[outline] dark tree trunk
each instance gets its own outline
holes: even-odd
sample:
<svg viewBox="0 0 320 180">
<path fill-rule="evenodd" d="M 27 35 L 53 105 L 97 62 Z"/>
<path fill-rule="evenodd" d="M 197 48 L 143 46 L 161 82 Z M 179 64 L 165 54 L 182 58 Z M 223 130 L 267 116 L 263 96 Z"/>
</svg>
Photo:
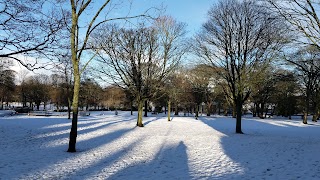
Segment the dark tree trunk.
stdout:
<svg viewBox="0 0 320 180">
<path fill-rule="evenodd" d="M 263 116 L 264 110 L 264 108 L 265 104 L 263 103 L 261 103 L 261 107 L 259 117 L 262 119 L 264 119 L 264 114 Z"/>
<path fill-rule="evenodd" d="M 206 103 L 207 107 L 206 109 L 207 111 L 207 116 L 210 116 L 211 114 L 212 107 L 212 103 L 208 103 L 210 102 Z"/>
<path fill-rule="evenodd" d="M 176 116 L 179 115 L 178 105 L 175 105 L 175 114 Z"/>
<path fill-rule="evenodd" d="M 171 102 L 169 99 L 168 104 L 168 111 L 167 120 L 170 121 L 171 121 L 171 116 L 170 118 L 171 114 Z"/>
<path fill-rule="evenodd" d="M 133 101 L 131 99 L 130 104 L 131 115 L 133 115 Z"/>
<path fill-rule="evenodd" d="M 196 109 L 196 113 L 195 118 L 198 119 L 199 115 L 199 106 L 201 105 L 197 105 Z"/>
<path fill-rule="evenodd" d="M 73 112 L 72 124 L 70 133 L 69 144 L 68 152 L 76 152 L 76 144 L 77 132 L 78 116 L 78 110 L 76 109 L 74 109 Z"/>
<path fill-rule="evenodd" d="M 256 111 L 257 107 L 257 105 L 258 104 L 254 103 L 253 110 L 252 115 L 253 113 L 253 117 L 256 117 L 257 115 L 257 109 Z"/>
<path fill-rule="evenodd" d="M 236 119 L 236 133 L 243 134 L 241 127 L 242 111 L 242 106 L 243 104 L 241 100 L 236 100 L 236 112 L 237 110 Z"/>
<path fill-rule="evenodd" d="M 148 117 L 148 102 L 149 101 L 145 100 L 144 105 L 145 106 L 144 111 L 144 117 Z"/>
<path fill-rule="evenodd" d="M 238 105 L 234 104 L 232 110 L 232 117 L 235 118 L 237 117 L 237 106 Z"/>
</svg>

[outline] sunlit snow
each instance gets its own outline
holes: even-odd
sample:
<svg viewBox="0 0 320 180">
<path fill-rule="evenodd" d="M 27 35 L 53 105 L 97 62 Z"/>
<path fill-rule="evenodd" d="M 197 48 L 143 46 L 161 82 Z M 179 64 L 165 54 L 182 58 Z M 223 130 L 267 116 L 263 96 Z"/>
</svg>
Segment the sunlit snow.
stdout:
<svg viewBox="0 0 320 180">
<path fill-rule="evenodd" d="M 77 153 L 67 153 L 71 121 L 64 116 L 52 116 L 48 117 L 19 115 L 0 117 L 0 179 L 96 179 L 213 179 L 320 179 L 320 156 L 317 155 L 320 148 L 320 123 L 314 122 L 304 125 L 300 119 L 288 120 L 282 118 L 264 119 L 244 118 L 242 124 L 244 135 L 235 134 L 235 119 L 227 117 L 215 116 L 210 117 L 202 116 L 197 120 L 192 117 L 174 116 L 172 121 L 168 122 L 165 114 L 153 115 L 144 118 L 145 128 L 135 127 L 136 116 L 130 116 L 130 112 L 120 112 L 117 116 L 112 112 L 92 112 L 90 116 L 80 117 L 78 126 Z"/>
</svg>

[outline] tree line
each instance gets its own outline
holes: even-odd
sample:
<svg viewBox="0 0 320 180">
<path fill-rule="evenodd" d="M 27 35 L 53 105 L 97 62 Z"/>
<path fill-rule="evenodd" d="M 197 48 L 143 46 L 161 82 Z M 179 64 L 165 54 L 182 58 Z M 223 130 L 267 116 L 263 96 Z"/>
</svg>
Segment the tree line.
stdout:
<svg viewBox="0 0 320 180">
<path fill-rule="evenodd" d="M 196 35 L 190 39 L 185 38 L 185 25 L 168 16 L 157 16 L 158 8 L 147 9 L 139 14 L 127 14 L 123 16 L 113 16 L 112 10 L 117 9 L 119 4 L 109 0 L 98 3 L 91 0 L 49 1 L 24 2 L 18 1 L 1 1 L 1 37 L 0 41 L 1 53 L 0 57 L 11 60 L 15 60 L 30 69 L 42 68 L 37 62 L 41 59 L 47 59 L 62 70 L 65 91 L 68 95 L 68 109 L 72 111 L 72 123 L 68 152 L 76 152 L 75 148 L 77 133 L 78 111 L 82 104 L 86 92 L 99 90 L 91 88 L 96 84 L 94 80 L 83 80 L 85 74 L 89 69 L 94 72 L 96 78 L 113 82 L 138 109 L 137 126 L 142 127 L 143 106 L 147 106 L 149 102 L 163 104 L 170 111 L 172 106 L 177 110 L 181 108 L 187 111 L 193 108 L 197 119 L 201 106 L 205 105 L 209 115 L 217 109 L 232 113 L 236 120 L 236 133 L 242 133 L 241 118 L 245 110 L 250 110 L 253 114 L 263 118 L 270 114 L 289 116 L 299 113 L 303 113 L 303 123 L 307 124 L 307 116 L 313 113 L 313 121 L 317 121 L 319 114 L 319 37 L 320 21 L 317 14 L 319 5 L 317 1 L 305 0 L 284 1 L 270 0 L 253 1 L 249 0 L 222 0 L 212 6 L 208 12 L 206 21 Z M 187 68 L 181 63 L 191 53 L 195 65 Z M 50 10 L 47 3 L 52 5 Z"/>
</svg>

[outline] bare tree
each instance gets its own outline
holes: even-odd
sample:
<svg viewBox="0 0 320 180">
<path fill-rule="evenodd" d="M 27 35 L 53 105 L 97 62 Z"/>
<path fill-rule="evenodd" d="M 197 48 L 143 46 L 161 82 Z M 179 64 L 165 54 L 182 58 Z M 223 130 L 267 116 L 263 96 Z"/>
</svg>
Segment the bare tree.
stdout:
<svg viewBox="0 0 320 180">
<path fill-rule="evenodd" d="M 304 38 L 298 38 L 299 41 L 305 44 L 312 44 L 320 48 L 320 27 L 319 10 L 320 2 L 317 0 L 265 0 L 270 4 L 273 9 L 281 15 L 293 26 L 295 31 L 300 33 Z"/>
<path fill-rule="evenodd" d="M 227 96 L 232 99 L 236 109 L 236 133 L 242 133 L 241 126 L 242 107 L 244 103 L 250 95 L 251 91 L 251 87 L 250 82 L 257 72 L 255 68 L 270 60 L 276 50 L 280 48 L 284 40 L 286 28 L 281 18 L 273 14 L 266 8 L 253 1 L 225 0 L 227 1 L 221 1 L 210 9 L 208 13 L 208 20 L 203 26 L 202 30 L 198 35 L 196 39 L 197 43 L 196 50 L 197 54 L 208 62 L 214 67 L 222 70 L 217 71 L 222 78 L 226 81 L 227 85 L 224 90 Z"/>
<path fill-rule="evenodd" d="M 69 31 L 70 29 L 70 39 L 71 61 L 73 66 L 74 82 L 74 86 L 72 106 L 73 113 L 72 124 L 71 128 L 68 152 L 76 152 L 77 125 L 78 119 L 79 96 L 80 86 L 80 81 L 81 75 L 84 71 L 88 65 L 96 55 L 96 54 L 86 58 L 86 62 L 82 62 L 83 57 L 89 54 L 85 51 L 92 49 L 94 45 L 89 44 L 89 40 L 94 31 L 103 24 L 115 20 L 127 20 L 131 18 L 146 16 L 145 14 L 136 16 L 130 16 L 126 15 L 122 17 L 113 17 L 109 16 L 111 11 L 115 7 L 114 0 L 99 1 L 87 0 L 70 0 L 71 13 L 71 17 Z M 104 11 L 106 14 L 105 18 L 102 18 L 101 15 Z M 81 22 L 88 22 L 85 24 L 81 24 Z M 81 63 L 83 66 L 81 67 Z"/>
<path fill-rule="evenodd" d="M 169 76 L 181 59 L 185 52 L 185 48 L 181 43 L 181 38 L 184 33 L 184 24 L 179 23 L 171 18 L 163 17 L 156 20 L 153 26 L 149 27 L 142 25 L 138 28 L 134 29 L 130 29 L 120 28 L 116 25 L 107 27 L 96 37 L 103 38 L 100 42 L 101 50 L 100 56 L 103 64 L 100 68 L 104 66 L 105 69 L 100 70 L 108 77 L 112 77 L 116 84 L 129 90 L 135 96 L 138 106 L 138 113 L 137 126 L 143 127 L 142 118 L 143 103 L 154 96 L 156 91 L 160 88 L 163 81 Z"/>
<path fill-rule="evenodd" d="M 57 46 L 57 37 L 64 26 L 63 19 L 64 21 L 64 13 L 60 13 L 58 9 L 59 8 L 59 2 L 54 2 L 42 0 L 34 1 L 12 0 L 0 0 L 0 51 L 0 57 L 12 59 L 17 61 L 21 64 L 29 69 L 34 69 L 42 67 L 37 65 L 37 61 L 31 61 L 30 57 L 38 58 L 41 55 L 45 55 L 54 50 Z M 50 8 L 46 7 L 49 2 Z"/>
<path fill-rule="evenodd" d="M 320 48 L 320 27 L 319 10 L 320 2 L 313 0 L 287 0 L 283 1 L 271 0 L 266 0 L 273 9 L 275 11 L 285 18 L 292 26 L 294 32 L 298 32 L 301 38 L 297 38 L 296 41 L 304 46 L 304 53 L 300 50 L 292 57 L 287 58 L 286 60 L 295 66 L 302 78 L 305 89 L 304 93 L 305 95 L 304 112 L 303 123 L 307 125 L 307 115 L 309 111 L 310 101 L 311 100 L 315 100 L 320 97 L 310 97 L 317 95 L 313 93 L 320 91 L 317 89 L 318 79 L 317 75 L 319 68 L 318 61 L 316 57 Z M 318 111 L 317 105 L 316 101 L 314 101 L 313 104 L 315 111 Z M 318 112 L 314 112 L 315 116 L 313 118 L 314 122 L 317 118 Z M 309 54 L 309 59 L 306 59 L 306 54 Z M 313 49 L 313 53 L 309 53 L 311 49 Z M 311 58 L 310 59 L 310 55 L 315 57 Z M 298 59 L 296 58 L 298 55 Z"/>
</svg>

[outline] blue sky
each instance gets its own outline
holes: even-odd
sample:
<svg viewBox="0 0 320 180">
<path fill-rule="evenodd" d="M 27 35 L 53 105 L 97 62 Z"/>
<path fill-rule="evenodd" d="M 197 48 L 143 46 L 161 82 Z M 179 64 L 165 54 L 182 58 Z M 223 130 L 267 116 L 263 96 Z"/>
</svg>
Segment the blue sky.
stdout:
<svg viewBox="0 0 320 180">
<path fill-rule="evenodd" d="M 206 21 L 207 17 L 207 13 L 211 6 L 219 1 L 217 0 L 133 0 L 134 6 L 133 8 L 137 7 L 141 7 L 138 9 L 146 9 L 150 7 L 157 7 L 161 6 L 161 3 L 165 8 L 166 6 L 166 15 L 170 15 L 176 19 L 181 22 L 187 23 L 187 30 L 189 34 L 190 35 L 199 30 L 202 24 Z"/>
</svg>

